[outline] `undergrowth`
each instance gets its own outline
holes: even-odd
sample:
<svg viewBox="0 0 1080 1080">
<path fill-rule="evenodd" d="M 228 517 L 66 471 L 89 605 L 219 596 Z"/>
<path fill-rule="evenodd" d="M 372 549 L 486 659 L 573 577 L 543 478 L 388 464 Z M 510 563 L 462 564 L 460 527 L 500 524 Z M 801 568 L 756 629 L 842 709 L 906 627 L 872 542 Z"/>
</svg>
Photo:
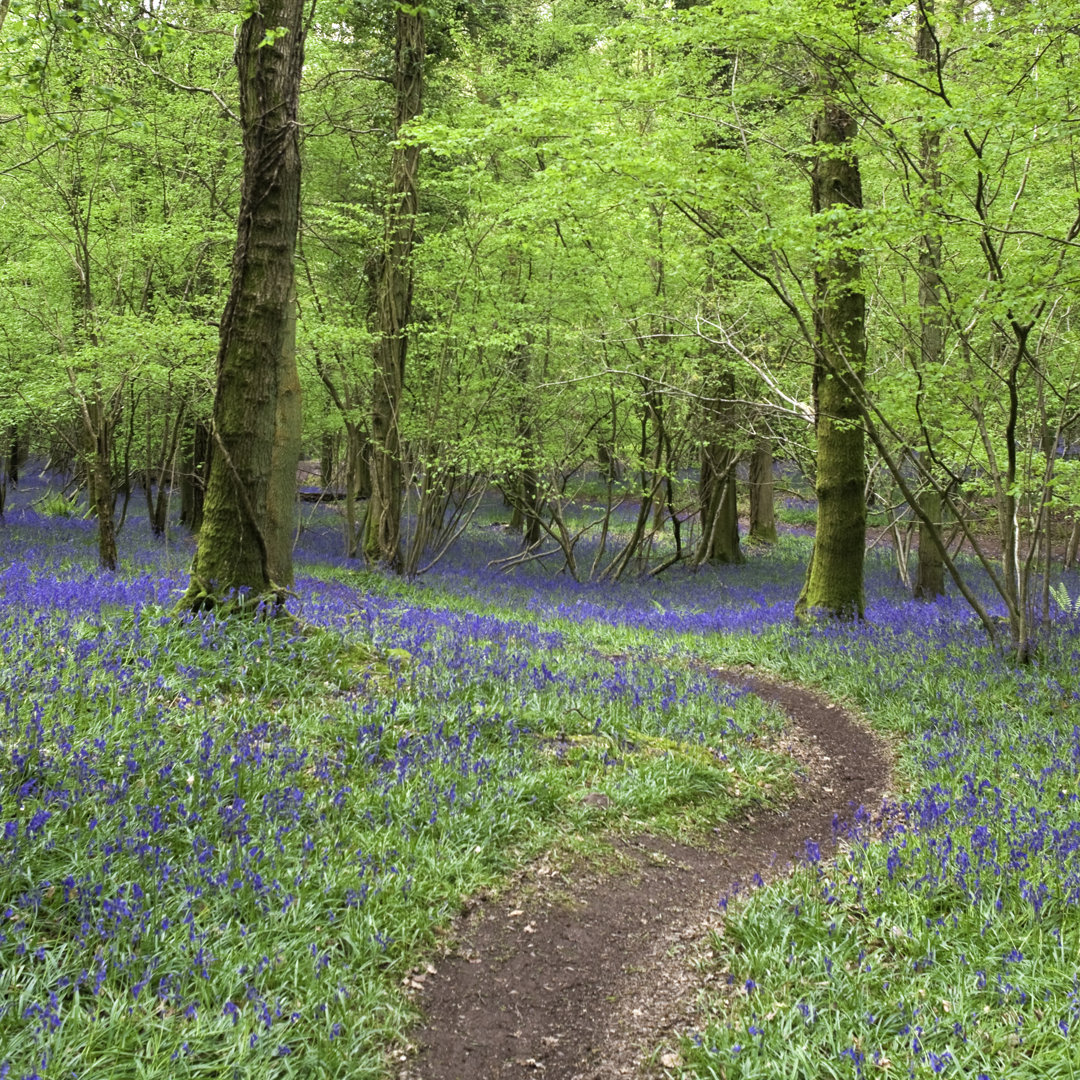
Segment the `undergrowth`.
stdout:
<svg viewBox="0 0 1080 1080">
<path fill-rule="evenodd" d="M 360 572 L 335 555 L 338 539 L 316 523 L 302 536 L 298 615 L 322 632 L 298 634 L 277 623 L 166 618 L 184 578 L 190 543 L 128 535 L 120 576 L 93 570 L 90 523 L 9 512 L 0 590 L 0 1068 L 13 1076 L 373 1077 L 385 1074 L 414 1014 L 399 985 L 468 895 L 497 884 L 541 851 L 596 852 L 605 834 L 649 829 L 684 835 L 792 790 L 792 765 L 769 752 L 781 720 L 757 701 L 702 674 L 702 666 L 749 662 L 853 704 L 898 748 L 897 796 L 867 809 L 834 862 L 820 859 L 826 837 L 808 837 L 807 858 L 791 877 L 747 896 L 718 898 L 728 917 L 715 941 L 700 1021 L 669 1073 L 686 1077 L 1076 1077 L 1072 1040 L 1080 1019 L 1080 886 L 1078 793 L 1080 661 L 1074 613 L 1060 609 L 1033 665 L 1020 670 L 988 648 L 965 604 L 953 597 L 916 605 L 900 590 L 885 552 L 867 555 L 868 622 L 798 629 L 790 620 L 810 540 L 788 533 L 775 548 L 753 547 L 747 565 L 599 586 L 527 565 L 506 576 L 491 567 L 513 538 L 481 529 L 417 584 Z"/>
<path fill-rule="evenodd" d="M 170 598 L 183 583 L 147 565 L 137 576 L 102 574 L 39 539 L 0 570 L 0 1068 L 11 1077 L 376 1077 L 415 1016 L 400 984 L 467 898 L 546 850 L 590 852 L 610 833 L 694 831 L 788 793 L 792 764 L 769 749 L 782 720 L 754 697 L 655 653 L 643 632 L 619 634 L 619 652 L 607 641 L 441 602 L 428 590 L 304 580 L 306 632 L 285 621 L 172 616 Z"/>
<path fill-rule="evenodd" d="M 1039 662 L 1022 669 L 991 651 L 971 624 L 931 618 L 923 604 L 874 625 L 775 630 L 764 638 L 717 645 L 717 659 L 753 659 L 853 703 L 899 744 L 906 789 L 843 838 L 841 854 L 829 863 L 809 856 L 790 878 L 728 903 L 724 932 L 713 940 L 712 983 L 721 987 L 702 999 L 702 1028 L 684 1041 L 682 1077 L 800 1078 L 940 1075 L 985 1080 L 1080 1076 L 1075 1040 L 1080 1026 L 1080 919 L 1080 814 L 1077 775 L 1080 764 L 1080 655 L 1073 626 L 1061 625 L 1044 640 Z"/>
</svg>

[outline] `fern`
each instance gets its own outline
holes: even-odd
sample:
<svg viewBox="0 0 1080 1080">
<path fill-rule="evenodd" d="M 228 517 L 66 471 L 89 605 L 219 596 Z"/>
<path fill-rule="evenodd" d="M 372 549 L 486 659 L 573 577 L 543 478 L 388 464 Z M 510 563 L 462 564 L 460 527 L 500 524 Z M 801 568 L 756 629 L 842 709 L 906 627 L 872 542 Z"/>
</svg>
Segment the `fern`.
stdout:
<svg viewBox="0 0 1080 1080">
<path fill-rule="evenodd" d="M 1055 585 L 1051 585 L 1049 590 L 1051 598 L 1065 615 L 1074 618 L 1080 615 L 1080 593 L 1075 597 L 1070 597 L 1068 590 L 1064 582 Z"/>
</svg>

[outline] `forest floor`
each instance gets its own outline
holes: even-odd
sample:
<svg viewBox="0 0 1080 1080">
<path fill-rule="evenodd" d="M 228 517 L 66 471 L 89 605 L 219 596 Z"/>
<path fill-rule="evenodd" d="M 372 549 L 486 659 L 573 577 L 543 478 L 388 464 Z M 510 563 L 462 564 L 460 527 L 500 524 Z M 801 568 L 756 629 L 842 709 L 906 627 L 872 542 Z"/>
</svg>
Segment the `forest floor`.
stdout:
<svg viewBox="0 0 1080 1080">
<path fill-rule="evenodd" d="M 187 581 L 191 540 L 179 532 L 165 544 L 142 521 L 128 522 L 119 574 L 96 569 L 93 521 L 38 511 L 50 505 L 46 482 L 17 491 L 0 533 L 0 1075 L 22 1080 L 108 1075 L 110 1080 L 289 1080 L 301 1075 L 337 1080 L 554 1077 L 775 1080 L 776 1076 L 850 1080 L 877 1074 L 993 1080 L 1079 1080 L 1075 1039 L 1080 1024 L 1080 612 L 1080 575 L 1061 572 L 1029 666 L 994 648 L 955 590 L 931 603 L 915 602 L 900 582 L 892 550 L 867 552 L 865 621 L 803 625 L 791 620 L 812 543 L 805 531 L 785 531 L 771 547 L 749 545 L 746 564 L 609 583 L 578 582 L 532 563 L 496 573 L 516 541 L 481 521 L 432 574 L 412 584 L 361 569 L 341 558 L 339 521 L 324 509 L 306 522 L 294 612 L 315 630 L 299 635 L 287 623 L 170 616 Z M 994 618 L 1005 615 L 983 570 L 968 558 L 963 570 Z M 831 852 L 833 814 L 851 819 Z"/>
<path fill-rule="evenodd" d="M 677 1037 L 695 1025 L 696 990 L 717 977 L 697 970 L 711 935 L 724 921 L 719 899 L 775 875 L 806 854 L 808 838 L 839 834 L 854 807 L 879 805 L 892 776 L 889 748 L 851 713 L 807 690 L 739 671 L 716 671 L 717 676 L 779 706 L 791 720 L 779 748 L 801 762 L 805 779 L 795 800 L 786 807 L 721 825 L 709 847 L 690 847 L 650 835 L 614 842 L 608 866 L 533 864 L 512 889 L 476 903 L 455 925 L 442 959 L 409 979 L 427 1021 L 415 1034 L 417 1053 L 400 1068 L 401 1080 L 479 1080 L 534 1075 L 560 1080 L 599 1080 L 655 1074 L 678 1064 Z"/>
</svg>

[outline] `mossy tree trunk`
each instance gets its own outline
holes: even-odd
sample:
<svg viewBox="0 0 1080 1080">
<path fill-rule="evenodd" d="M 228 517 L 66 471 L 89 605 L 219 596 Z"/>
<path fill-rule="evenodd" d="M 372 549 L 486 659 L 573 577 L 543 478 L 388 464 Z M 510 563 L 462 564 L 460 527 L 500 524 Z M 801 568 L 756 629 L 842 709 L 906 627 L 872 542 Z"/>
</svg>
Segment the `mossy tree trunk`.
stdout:
<svg viewBox="0 0 1080 1080">
<path fill-rule="evenodd" d="M 364 554 L 369 561 L 400 571 L 402 567 L 401 537 L 402 487 L 400 412 L 412 301 L 411 255 L 414 243 L 418 196 L 419 145 L 398 141 L 393 149 L 390 198 L 387 210 L 384 244 L 376 271 L 376 291 L 372 441 L 370 471 L 371 486 L 364 540 Z M 425 53 L 424 22 L 420 8 L 411 13 L 399 8 L 396 15 L 396 35 L 394 81 L 396 102 L 394 133 L 399 139 L 403 127 L 419 115 L 422 107 L 423 73 Z"/>
<path fill-rule="evenodd" d="M 771 439 L 760 437 L 755 440 L 749 463 L 749 480 L 750 514 L 749 534 L 752 539 L 767 543 L 774 543 L 777 539 L 774 506 L 773 452 Z"/>
<path fill-rule="evenodd" d="M 298 99 L 303 60 L 303 9 L 300 0 L 263 0 L 261 8 L 242 23 L 236 49 L 244 151 L 243 182 L 230 294 L 221 321 L 216 392 L 211 427 L 212 453 L 198 546 L 186 602 L 201 607 L 237 589 L 259 597 L 273 591 L 278 597 L 294 582 L 291 556 L 300 432 L 300 389 L 295 360 L 295 296 L 294 261 L 300 190 Z"/>
<path fill-rule="evenodd" d="M 815 339 L 813 381 L 817 449 L 816 468 L 817 521 L 815 541 L 806 580 L 795 609 L 798 617 L 862 618 L 864 611 L 863 570 L 866 528 L 864 430 L 859 403 L 866 363 L 865 298 L 861 288 L 858 225 L 862 203 L 860 170 L 852 145 L 857 130 L 855 120 L 827 89 L 822 109 L 814 121 L 813 137 L 816 153 L 812 174 L 812 210 L 828 219 L 819 231 L 819 254 L 815 277 Z"/>
</svg>

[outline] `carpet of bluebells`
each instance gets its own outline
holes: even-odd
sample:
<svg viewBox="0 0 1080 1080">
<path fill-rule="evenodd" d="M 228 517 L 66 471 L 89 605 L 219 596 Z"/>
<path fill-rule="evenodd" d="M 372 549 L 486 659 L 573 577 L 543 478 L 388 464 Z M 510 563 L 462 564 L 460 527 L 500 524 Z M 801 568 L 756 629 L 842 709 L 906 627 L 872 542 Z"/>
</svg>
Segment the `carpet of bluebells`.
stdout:
<svg viewBox="0 0 1080 1080">
<path fill-rule="evenodd" d="M 897 791 L 881 806 L 866 807 L 833 860 L 828 837 L 807 837 L 806 858 L 790 878 L 744 896 L 717 898 L 728 914 L 713 951 L 700 1025 L 668 1072 L 687 1077 L 1075 1077 L 1080 1075 L 1080 623 L 1064 610 L 1044 629 L 1036 661 L 1023 669 L 994 652 L 959 598 L 919 605 L 906 597 L 884 550 L 868 558 L 866 624 L 799 628 L 790 621 L 810 542 L 795 529 L 741 566 L 602 585 L 576 582 L 536 562 L 504 575 L 488 565 L 513 549 L 489 517 L 418 583 L 395 583 L 345 563 L 334 523 L 316 515 L 300 537 L 297 612 L 314 633 L 258 621 L 182 620 L 171 615 L 192 547 L 179 530 L 165 543 L 129 523 L 120 537 L 124 567 L 116 576 L 93 569 L 93 523 L 40 515 L 40 486 L 17 493 L 0 539 L 0 1076 L 379 1076 L 412 1014 L 399 985 L 464 897 L 554 842 L 617 828 L 689 829 L 789 789 L 791 770 L 769 750 L 780 722 L 758 702 L 702 675 L 700 664 L 751 662 L 855 704 L 897 748 Z"/>
<path fill-rule="evenodd" d="M 384 1075 L 414 1013 L 401 985 L 466 897 L 557 842 L 581 856 L 611 830 L 690 830 L 786 794 L 795 780 L 790 762 L 773 751 L 783 720 L 759 701 L 710 677 L 686 658 L 673 664 L 664 632 L 732 630 L 752 600 L 712 574 L 676 583 L 599 591 L 545 578 L 541 569 L 512 579 L 483 570 L 489 551 L 505 554 L 510 540 L 484 529 L 431 579 L 409 586 L 343 564 L 334 522 L 311 523 L 299 539 L 296 623 L 176 615 L 193 544 L 181 529 L 160 540 L 131 519 L 120 535 L 122 570 L 107 574 L 94 566 L 94 525 L 31 478 L 12 498 L 0 530 L 0 1077 L 372 1077 Z M 777 621 L 783 600 L 760 580 L 760 618 Z"/>
<path fill-rule="evenodd" d="M 910 603 L 881 590 L 865 626 L 780 627 L 758 642 L 719 643 L 710 650 L 718 655 L 755 657 L 786 675 L 854 702 L 898 748 L 900 791 L 881 807 L 866 807 L 857 826 L 840 837 L 840 855 L 825 862 L 818 839 L 808 838 L 805 860 L 791 878 L 747 897 L 721 897 L 728 914 L 724 935 L 713 940 L 713 973 L 722 989 L 704 1003 L 707 1023 L 682 1045 L 686 1076 L 704 1077 L 792 1077 L 949 1076 L 980 1080 L 1080 1077 L 1080 623 L 1065 611 L 1044 633 L 1037 661 L 1024 668 L 990 650 L 962 604 L 948 598 L 931 605 Z"/>
</svg>

